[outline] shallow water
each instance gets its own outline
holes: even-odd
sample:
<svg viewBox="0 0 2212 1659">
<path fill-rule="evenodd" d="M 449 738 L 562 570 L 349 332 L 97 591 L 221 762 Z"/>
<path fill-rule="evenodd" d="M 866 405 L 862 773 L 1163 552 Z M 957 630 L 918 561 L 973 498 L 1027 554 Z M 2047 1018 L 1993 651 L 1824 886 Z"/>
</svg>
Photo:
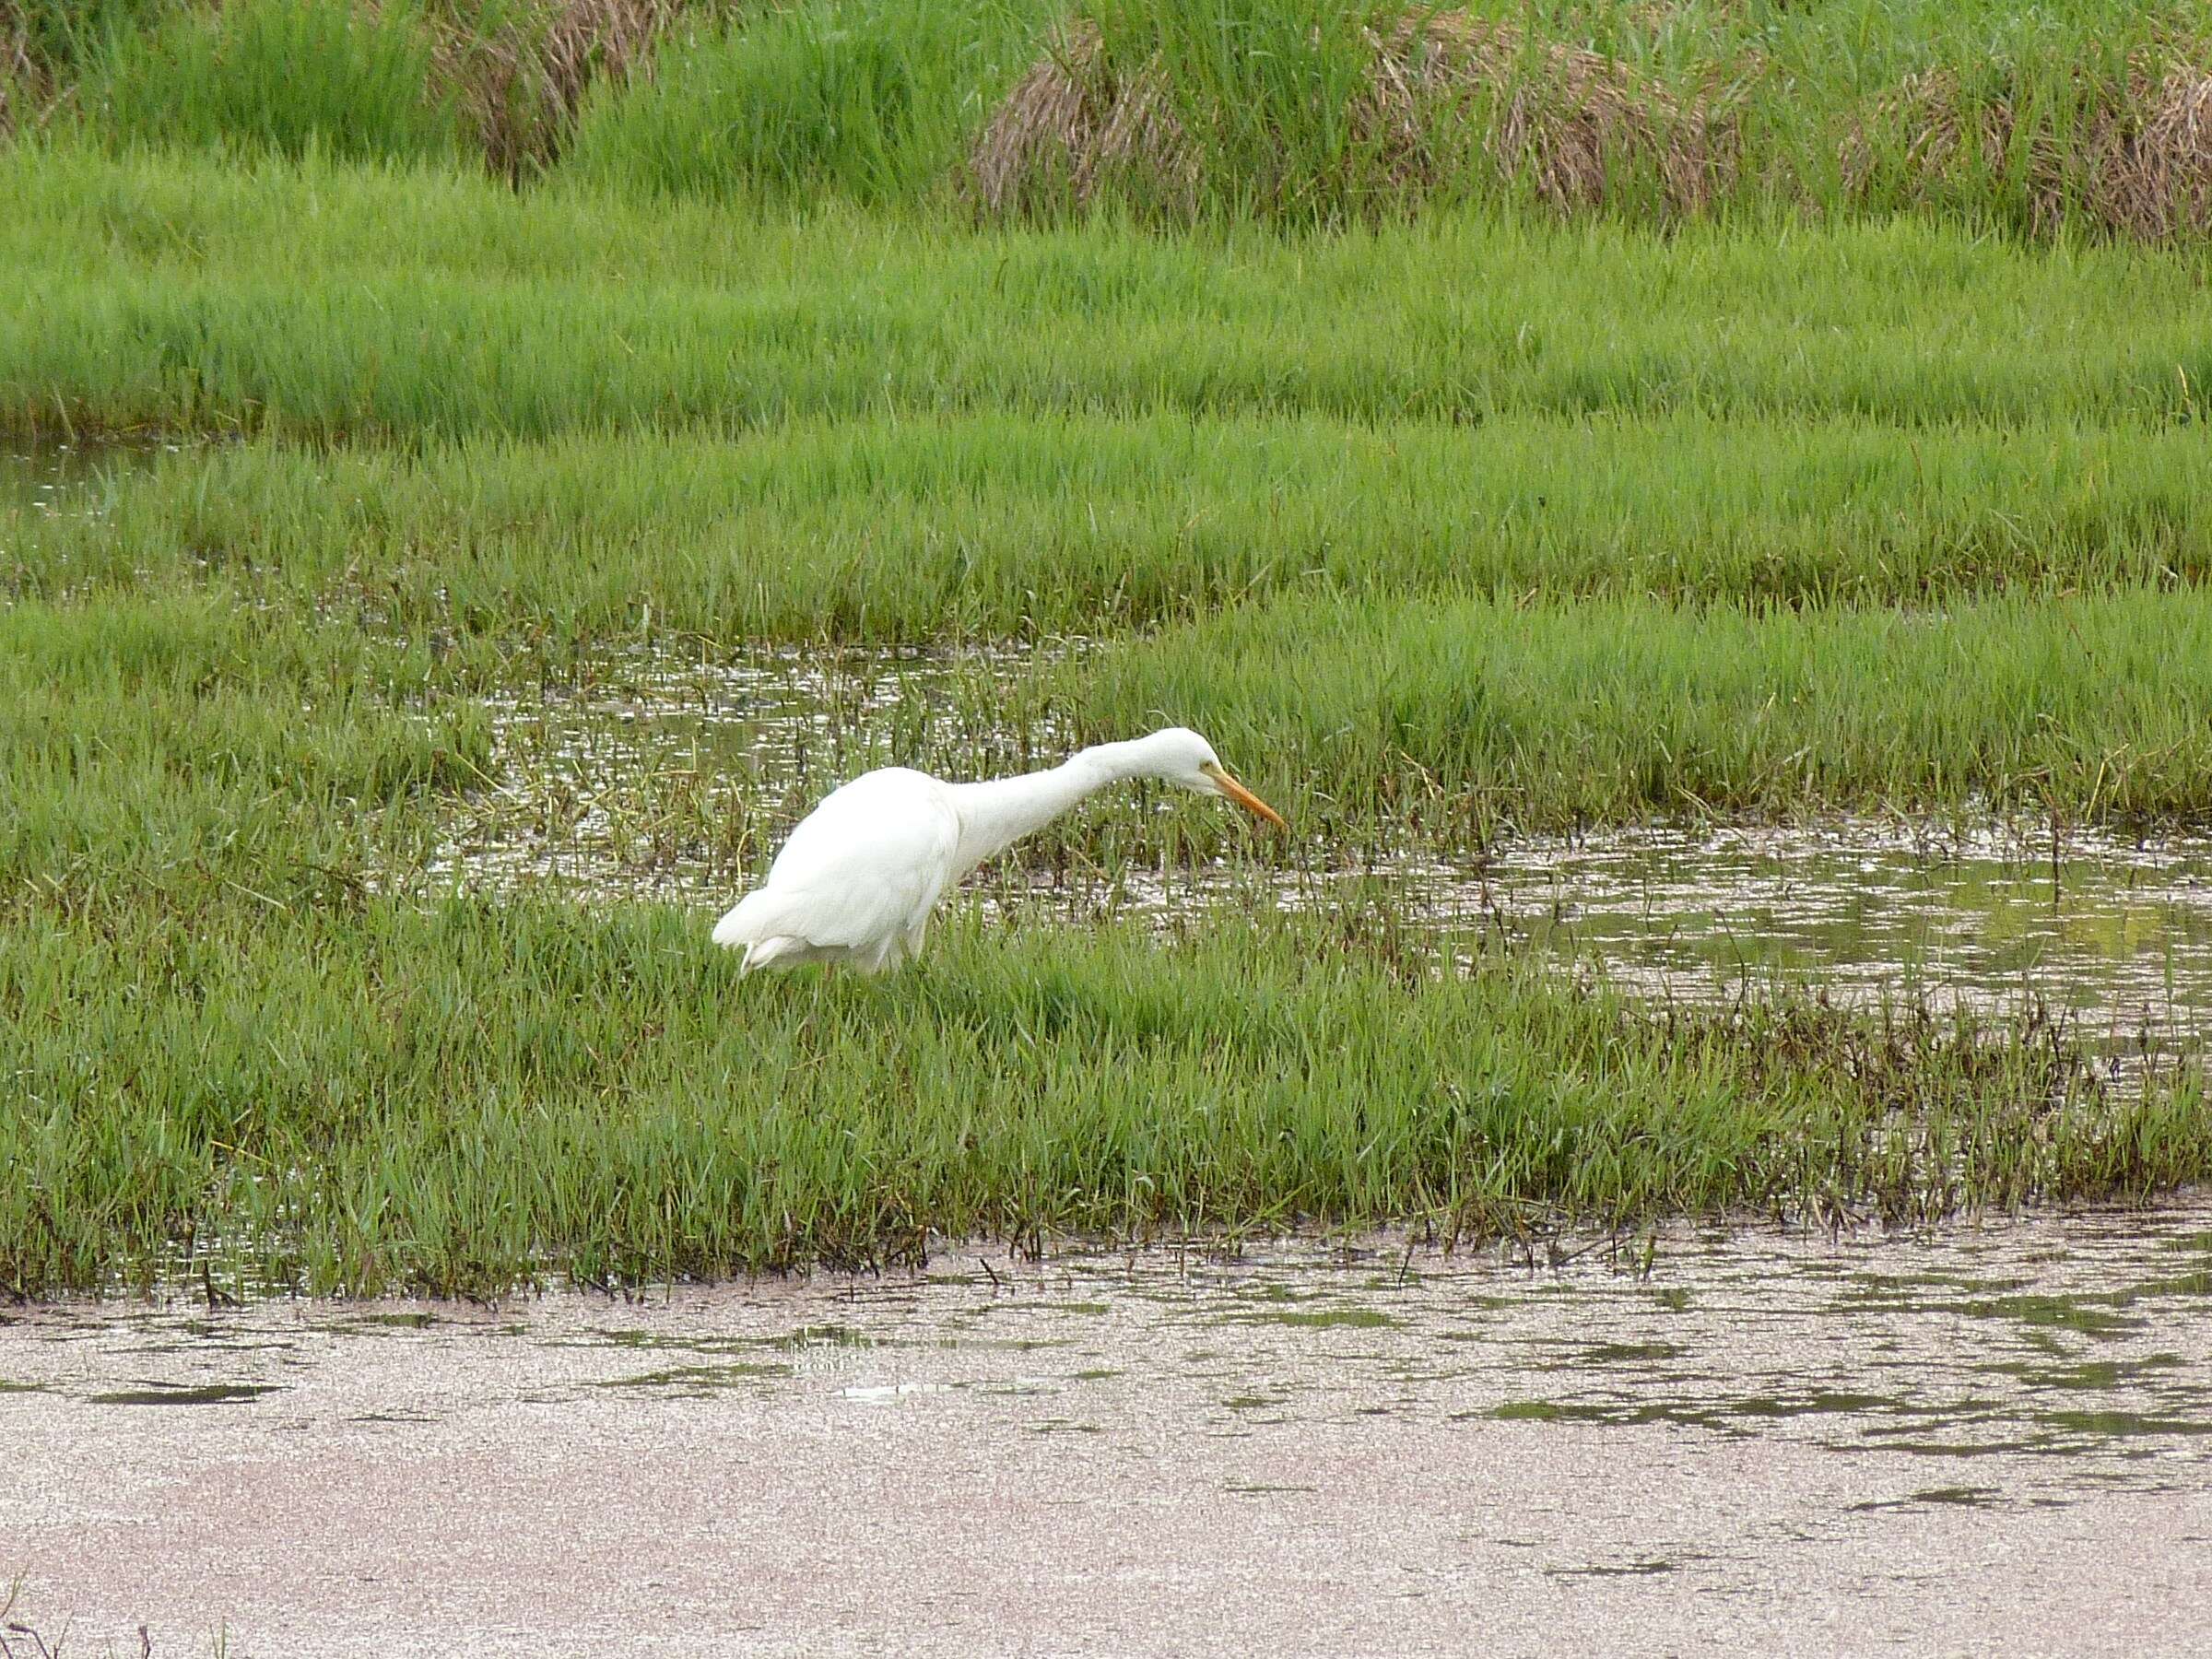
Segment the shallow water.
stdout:
<svg viewBox="0 0 2212 1659">
<path fill-rule="evenodd" d="M 547 885 L 582 892 L 700 900 L 726 889 L 762 847 L 712 837 L 752 822 L 775 840 L 838 782 L 915 751 L 928 735 L 955 742 L 986 768 L 1018 771 L 1061 759 L 1050 724 L 1008 732 L 995 710 L 998 689 L 1035 656 L 1028 647 L 947 650 L 767 650 L 733 661 L 700 661 L 667 653 L 631 653 L 598 661 L 586 679 L 488 700 L 498 749 L 494 784 L 460 804 L 432 873 L 497 888 Z M 1054 655 L 1084 648 L 1068 641 Z"/>
<path fill-rule="evenodd" d="M 1968 828 L 1896 818 L 1838 818 L 1799 827 L 1652 828 L 1576 838 L 1523 837 L 1475 854 L 1418 844 L 1353 849 L 1295 841 L 1200 867 L 1026 870 L 1017 864 L 978 873 L 965 900 L 988 911 L 1079 922 L 1124 914 L 1163 920 L 1210 904 L 1314 909 L 1381 900 L 1418 928 L 1522 944 L 1657 996 L 1708 1004 L 1783 985 L 1817 988 L 1843 1002 L 1915 1001 L 2005 1014 L 2036 1002 L 2076 1017 L 2088 1041 L 2112 1053 L 2212 1030 L 2212 837 L 2141 841 L 2069 832 L 2055 846 L 2047 826 L 1995 821 Z M 1051 730 L 1010 737 L 992 725 L 993 688 L 1028 669 L 1025 653 L 777 655 L 713 665 L 643 654 L 613 662 L 586 690 L 554 688 L 500 708 L 502 777 L 456 820 L 438 873 L 471 885 L 658 898 L 718 912 L 758 876 L 777 840 L 824 792 L 865 769 L 948 742 L 976 775 L 1055 761 L 1064 741 Z M 713 826 L 747 826 L 718 841 Z"/>
<path fill-rule="evenodd" d="M 50 513 L 97 510 L 104 483 L 118 474 L 153 465 L 163 454 L 176 453 L 183 446 L 171 442 L 106 440 L 51 442 L 0 438 L 0 519 L 11 512 Z"/>
<path fill-rule="evenodd" d="M 1915 1240 L 1665 1232 L 1654 1239 L 1450 1258 L 1395 1241 L 1284 1244 L 1236 1262 L 1171 1253 L 1068 1255 L 1040 1266 L 952 1248 L 926 1276 L 676 1290 L 632 1303 L 572 1293 L 498 1308 L 272 1302 L 236 1312 L 78 1307 L 23 1313 L 0 1324 L 0 1400 L 14 1490 L 0 1512 L 0 1573 L 24 1575 L 17 1617 L 93 1650 L 147 1623 L 162 1653 L 200 1651 L 222 1626 L 232 1654 L 371 1652 L 1464 1652 L 1468 1647 L 1626 1652 L 1703 1648 L 2142 1651 L 2212 1588 L 2212 1204 L 2200 1199 L 2148 1214 L 2097 1213 L 1955 1230 Z"/>
</svg>

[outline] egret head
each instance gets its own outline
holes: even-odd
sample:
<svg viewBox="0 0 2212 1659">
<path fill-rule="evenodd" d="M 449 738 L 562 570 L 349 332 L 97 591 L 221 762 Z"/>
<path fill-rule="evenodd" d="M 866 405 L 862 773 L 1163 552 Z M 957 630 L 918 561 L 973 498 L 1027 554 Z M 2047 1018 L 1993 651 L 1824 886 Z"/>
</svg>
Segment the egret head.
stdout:
<svg viewBox="0 0 2212 1659">
<path fill-rule="evenodd" d="M 1145 740 L 1159 778 L 1201 794 L 1226 798 L 1279 829 L 1285 826 L 1281 816 L 1241 784 L 1222 766 L 1210 743 L 1199 734 L 1187 728 L 1176 727 L 1160 730 Z"/>
</svg>

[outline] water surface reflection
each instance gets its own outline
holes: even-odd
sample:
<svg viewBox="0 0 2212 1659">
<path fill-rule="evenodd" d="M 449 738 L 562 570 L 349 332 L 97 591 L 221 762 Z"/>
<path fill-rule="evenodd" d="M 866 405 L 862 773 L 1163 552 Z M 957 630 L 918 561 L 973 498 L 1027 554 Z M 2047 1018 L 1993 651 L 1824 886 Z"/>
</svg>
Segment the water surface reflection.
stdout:
<svg viewBox="0 0 2212 1659">
<path fill-rule="evenodd" d="M 229 1627 L 240 1651 L 317 1653 L 432 1634 L 486 1653 L 620 1629 L 626 1651 L 959 1651 L 1054 1644 L 1107 1651 L 1207 1646 L 1222 1618 L 1276 1652 L 1455 1652 L 1475 1618 L 1499 1644 L 1677 1650 L 1718 1638 L 1818 1646 L 1826 1606 L 1860 1606 L 1893 1640 L 1944 1646 L 2155 1644 L 2171 1594 L 2212 1586 L 2212 1203 L 2035 1218 L 1900 1239 L 1669 1232 L 1450 1257 L 1403 1240 L 1283 1242 L 1230 1261 L 1194 1253 L 1066 1253 L 1040 1265 L 953 1247 L 916 1276 L 658 1290 L 631 1300 L 568 1293 L 493 1308 L 265 1302 L 229 1312 L 88 1305 L 20 1312 L 0 1324 L 0 1413 L 16 1462 L 14 1500 L 0 1515 L 0 1568 L 25 1574 L 27 1607 L 81 1634 Z M 534 1563 L 527 1610 L 500 1591 L 517 1560 Z"/>
</svg>

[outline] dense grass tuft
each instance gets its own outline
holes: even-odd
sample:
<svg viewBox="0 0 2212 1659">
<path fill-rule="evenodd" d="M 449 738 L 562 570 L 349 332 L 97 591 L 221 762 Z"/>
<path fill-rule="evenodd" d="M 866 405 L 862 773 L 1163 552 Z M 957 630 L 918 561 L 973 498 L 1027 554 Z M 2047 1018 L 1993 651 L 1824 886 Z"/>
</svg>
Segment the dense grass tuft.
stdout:
<svg viewBox="0 0 2212 1659">
<path fill-rule="evenodd" d="M 1168 950 L 1138 934 L 1018 939 L 957 929 L 927 969 L 887 983 L 811 979 L 736 984 L 726 961 L 669 913 L 507 905 L 257 907 L 209 899 L 196 911 L 94 904 L 71 931 L 0 931 L 0 996 L 30 1013 L 0 1033 L 18 1106 L 0 1124 L 0 1287 L 19 1292 L 179 1272 L 196 1260 L 309 1290 L 486 1291 L 557 1271 L 592 1281 L 915 1260 L 935 1230 L 1029 1241 L 1068 1230 L 1135 1235 L 1405 1220 L 1475 1234 L 1560 1216 L 1615 1225 L 1658 1213 L 1763 1208 L 1817 1218 L 1864 1209 L 1902 1219 L 2036 1194 L 2124 1195 L 2212 1169 L 2212 1138 L 2187 1092 L 2116 1101 L 2040 1032 L 1996 1043 L 1915 1020 L 1860 1020 L 1798 1007 L 1661 1019 L 1497 966 L 1431 980 L 1436 959 L 1379 959 L 1325 923 L 1218 919 Z"/>
<path fill-rule="evenodd" d="M 454 101 L 432 88 L 433 46 L 418 10 L 395 4 L 372 14 L 344 0 L 238 0 L 217 13 L 171 11 L 156 27 L 114 32 L 97 51 L 80 93 L 97 130 L 118 144 L 271 151 L 293 157 L 317 150 L 341 159 L 451 159 L 457 152 L 462 126 Z"/>
<path fill-rule="evenodd" d="M 571 154 L 571 170 L 586 178 L 631 192 L 801 197 L 830 193 L 870 204 L 925 194 L 947 179 L 967 131 L 1016 71 L 1036 33 L 1036 21 L 1011 0 L 807 0 L 803 4 L 664 39 L 650 78 L 602 81 L 582 112 Z"/>
<path fill-rule="evenodd" d="M 881 200 L 897 189 L 915 92 L 909 53 L 887 33 L 820 3 L 793 7 L 663 52 L 655 76 L 643 85 L 606 87 L 582 113 L 571 160 L 580 173 L 621 188 L 642 192 L 782 193 L 837 189 L 858 200 Z"/>
</svg>

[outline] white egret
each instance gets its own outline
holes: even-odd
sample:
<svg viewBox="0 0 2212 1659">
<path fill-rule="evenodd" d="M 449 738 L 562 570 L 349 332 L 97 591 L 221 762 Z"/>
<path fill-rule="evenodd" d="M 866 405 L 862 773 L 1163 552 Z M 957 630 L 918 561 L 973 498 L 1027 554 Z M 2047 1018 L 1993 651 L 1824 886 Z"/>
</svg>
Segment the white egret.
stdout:
<svg viewBox="0 0 2212 1659">
<path fill-rule="evenodd" d="M 1016 777 L 954 784 L 905 767 L 875 770 L 836 789 L 796 826 L 772 863 L 767 880 L 723 916 L 712 935 L 716 944 L 745 950 L 744 971 L 816 961 L 840 962 L 873 974 L 918 954 L 932 909 L 962 876 L 1105 786 L 1147 776 L 1231 801 L 1279 828 L 1283 819 L 1225 770 L 1206 739 L 1185 728 L 1168 728 L 1139 739 L 1087 747 L 1058 767 Z"/>
</svg>

